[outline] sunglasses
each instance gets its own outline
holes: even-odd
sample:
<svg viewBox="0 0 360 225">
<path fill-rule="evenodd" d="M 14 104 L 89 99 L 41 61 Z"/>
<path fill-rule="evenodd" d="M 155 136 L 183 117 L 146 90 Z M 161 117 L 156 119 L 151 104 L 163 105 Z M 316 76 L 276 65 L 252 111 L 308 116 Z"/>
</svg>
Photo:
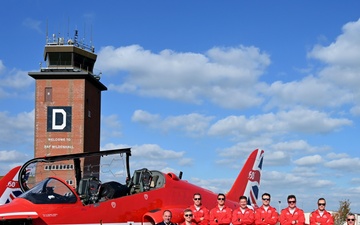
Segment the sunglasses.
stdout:
<svg viewBox="0 0 360 225">
<path fill-rule="evenodd" d="M 323 203 L 318 203 L 319 206 L 325 206 L 327 204 Z"/>
<path fill-rule="evenodd" d="M 225 200 L 225 198 L 218 198 L 218 200 Z"/>
<path fill-rule="evenodd" d="M 194 198 L 194 200 L 201 200 L 201 198 Z"/>
<path fill-rule="evenodd" d="M 347 219 L 347 221 L 355 221 L 355 219 Z"/>
<path fill-rule="evenodd" d="M 296 203 L 296 201 L 288 201 L 289 204 L 294 203 Z"/>
<path fill-rule="evenodd" d="M 192 217 L 194 215 L 192 214 L 184 214 L 185 217 Z"/>
<path fill-rule="evenodd" d="M 270 198 L 262 198 L 262 200 L 266 201 L 270 201 Z"/>
</svg>

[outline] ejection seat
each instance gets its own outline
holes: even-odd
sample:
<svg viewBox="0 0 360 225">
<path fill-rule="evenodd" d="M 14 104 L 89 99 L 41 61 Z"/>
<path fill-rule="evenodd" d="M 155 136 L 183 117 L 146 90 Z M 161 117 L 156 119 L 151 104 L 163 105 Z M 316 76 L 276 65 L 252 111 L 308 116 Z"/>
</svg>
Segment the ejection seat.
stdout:
<svg viewBox="0 0 360 225">
<path fill-rule="evenodd" d="M 151 183 L 152 179 L 152 175 L 150 171 L 148 169 L 144 168 L 143 169 L 137 170 L 134 171 L 134 174 L 129 184 L 130 194 L 133 194 L 142 192 L 150 190 Z"/>
<path fill-rule="evenodd" d="M 101 181 L 95 177 L 89 177 L 91 178 L 87 178 L 81 179 L 77 188 L 77 193 L 79 194 L 80 198 L 84 205 L 85 205 L 98 202 L 99 198 L 99 194 L 101 185 Z"/>
</svg>

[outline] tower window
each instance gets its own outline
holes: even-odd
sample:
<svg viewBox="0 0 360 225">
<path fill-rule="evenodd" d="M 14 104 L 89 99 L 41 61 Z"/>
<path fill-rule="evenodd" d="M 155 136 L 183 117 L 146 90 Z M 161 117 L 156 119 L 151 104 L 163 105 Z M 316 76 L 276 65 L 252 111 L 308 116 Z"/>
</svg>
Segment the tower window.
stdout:
<svg viewBox="0 0 360 225">
<path fill-rule="evenodd" d="M 52 102 L 52 87 L 45 87 L 45 102 Z"/>
</svg>

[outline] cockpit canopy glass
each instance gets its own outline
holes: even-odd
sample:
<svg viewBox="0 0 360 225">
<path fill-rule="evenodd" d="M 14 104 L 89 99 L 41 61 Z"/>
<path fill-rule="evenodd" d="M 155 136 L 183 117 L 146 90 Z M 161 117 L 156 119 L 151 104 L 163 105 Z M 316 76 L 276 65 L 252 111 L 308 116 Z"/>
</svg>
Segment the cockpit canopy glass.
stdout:
<svg viewBox="0 0 360 225">
<path fill-rule="evenodd" d="M 65 184 L 59 180 L 52 178 L 47 178 L 39 183 L 31 189 L 20 195 L 19 197 L 26 199 L 30 201 L 35 204 L 58 204 L 75 203 L 77 200 L 77 198 L 72 190 Z"/>
</svg>

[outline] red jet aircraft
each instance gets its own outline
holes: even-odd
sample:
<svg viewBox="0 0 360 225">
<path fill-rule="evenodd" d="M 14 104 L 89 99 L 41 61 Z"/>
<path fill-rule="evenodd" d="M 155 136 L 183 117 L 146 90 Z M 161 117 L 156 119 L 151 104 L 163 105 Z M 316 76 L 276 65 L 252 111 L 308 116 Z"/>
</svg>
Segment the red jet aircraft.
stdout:
<svg viewBox="0 0 360 225">
<path fill-rule="evenodd" d="M 130 149 L 116 150 L 116 153 L 126 153 L 128 180 L 127 184 L 121 184 L 114 181 L 102 183 L 95 177 L 81 178 L 79 171 L 75 167 L 75 176 L 78 180 L 76 190 L 62 179 L 54 177 L 49 177 L 28 190 L 26 183 L 26 167 L 34 161 L 54 161 L 74 158 L 74 165 L 79 165 L 78 158 L 85 157 L 84 153 L 64 156 L 56 156 L 32 159 L 19 170 L 13 170 L 0 181 L 0 188 L 7 187 L 1 193 L 1 199 L 7 199 L 8 203 L 0 206 L 0 224 L 15 225 L 65 225 L 95 224 L 148 225 L 152 225 L 162 221 L 162 212 L 167 209 L 171 211 L 173 215 L 172 222 L 179 223 L 183 221 L 183 210 L 193 204 L 192 200 L 194 193 L 201 193 L 203 205 L 209 209 L 215 207 L 217 194 L 181 179 L 181 172 L 179 176 L 173 173 L 163 173 L 159 171 L 145 169 L 135 170 L 133 176 L 130 177 L 129 161 Z M 226 206 L 233 208 L 239 207 L 239 197 L 243 195 L 248 196 L 249 205 L 256 206 L 256 201 L 259 195 L 259 189 L 264 151 L 256 149 L 251 153 L 230 190 L 226 195 Z M 9 198 L 9 194 L 14 190 L 18 191 L 19 186 L 24 193 L 15 199 Z M 14 178 L 16 171 L 19 175 L 18 179 Z M 111 154 L 109 150 L 100 154 Z"/>
</svg>

